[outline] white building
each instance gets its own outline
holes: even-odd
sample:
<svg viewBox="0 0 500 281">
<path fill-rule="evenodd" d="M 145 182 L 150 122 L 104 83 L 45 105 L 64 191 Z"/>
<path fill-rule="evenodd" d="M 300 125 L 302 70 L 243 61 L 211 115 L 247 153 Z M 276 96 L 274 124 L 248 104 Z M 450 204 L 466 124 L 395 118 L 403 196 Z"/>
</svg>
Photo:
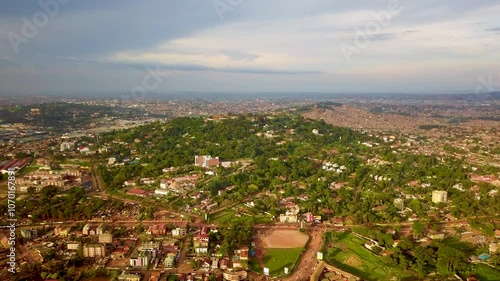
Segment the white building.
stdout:
<svg viewBox="0 0 500 281">
<path fill-rule="evenodd" d="M 169 190 L 163 189 L 155 189 L 155 192 L 154 193 L 158 195 L 163 195 L 161 196 L 167 195 L 169 194 Z"/>
<path fill-rule="evenodd" d="M 446 203 L 447 201 L 447 191 L 438 190 L 434 190 L 432 193 L 432 202 L 435 203 Z"/>
<path fill-rule="evenodd" d="M 67 245 L 67 249 L 70 250 L 77 250 L 81 247 L 81 243 L 77 242 L 68 242 Z"/>
<path fill-rule="evenodd" d="M 73 150 L 74 148 L 74 143 L 66 142 L 62 142 L 60 146 L 60 150 L 61 152 Z"/>
</svg>

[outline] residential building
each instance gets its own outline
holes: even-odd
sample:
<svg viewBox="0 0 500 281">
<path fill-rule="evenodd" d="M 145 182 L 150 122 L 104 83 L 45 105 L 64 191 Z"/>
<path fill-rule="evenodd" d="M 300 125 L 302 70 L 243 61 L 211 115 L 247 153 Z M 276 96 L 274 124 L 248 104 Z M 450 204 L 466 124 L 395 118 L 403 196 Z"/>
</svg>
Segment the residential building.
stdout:
<svg viewBox="0 0 500 281">
<path fill-rule="evenodd" d="M 180 237 L 180 236 L 182 237 L 186 235 L 186 229 L 184 228 L 176 228 L 171 231 L 173 237 Z"/>
<path fill-rule="evenodd" d="M 104 245 L 102 244 L 87 244 L 83 246 L 83 256 L 86 257 L 104 257 L 106 254 L 106 249 Z"/>
<path fill-rule="evenodd" d="M 113 237 L 111 233 L 107 232 L 105 233 L 99 234 L 99 235 L 98 239 L 99 243 L 108 244 L 112 243 Z"/>
<path fill-rule="evenodd" d="M 432 202 L 435 203 L 446 203 L 447 201 L 447 191 L 439 190 L 436 190 L 432 191 Z"/>
<path fill-rule="evenodd" d="M 74 143 L 66 142 L 62 142 L 60 146 L 60 150 L 61 152 L 73 150 L 74 148 Z"/>
<path fill-rule="evenodd" d="M 96 235 L 99 235 L 104 233 L 106 229 L 106 225 L 103 223 L 99 225 L 96 229 Z"/>
<path fill-rule="evenodd" d="M 175 254 L 171 253 L 168 253 L 165 259 L 164 264 L 166 268 L 173 268 L 175 263 Z"/>
<path fill-rule="evenodd" d="M 81 246 L 81 243 L 79 242 L 69 241 L 71 242 L 67 242 L 67 250 L 79 250 Z"/>
<path fill-rule="evenodd" d="M 143 250 L 137 254 L 135 254 L 131 257 L 130 258 L 129 263 L 131 267 L 147 267 L 151 258 L 151 253 L 152 252 Z"/>
<path fill-rule="evenodd" d="M 280 214 L 280 215 L 279 219 L 281 223 L 295 223 L 299 220 L 298 219 L 297 215 L 287 214 Z"/>
<path fill-rule="evenodd" d="M 141 250 L 159 250 L 160 248 L 160 242 L 154 241 L 148 241 L 146 242 L 142 242 L 141 247 L 140 245 Z"/>
<path fill-rule="evenodd" d="M 165 196 L 169 194 L 169 190 L 163 189 L 155 189 L 154 193 L 157 195 Z"/>
<path fill-rule="evenodd" d="M 205 234 L 201 234 L 194 237 L 193 238 L 193 245 L 196 253 L 199 254 L 203 254 L 208 253 L 209 237 Z"/>
<path fill-rule="evenodd" d="M 83 228 L 82 230 L 82 234 L 85 235 L 89 235 L 89 233 L 91 226 L 90 224 L 86 224 Z"/>
<path fill-rule="evenodd" d="M 59 231 L 59 236 L 64 236 L 64 237 L 68 236 L 71 232 L 71 227 L 67 227 L 63 228 L 63 229 Z"/>
<path fill-rule="evenodd" d="M 195 155 L 195 164 L 196 166 L 207 167 L 216 167 L 220 165 L 220 162 L 219 157 L 212 158 L 211 156 L 206 156 L 208 155 L 202 156 Z"/>
<path fill-rule="evenodd" d="M 404 208 L 404 200 L 400 198 L 395 198 L 394 200 L 394 204 L 395 208 L 397 208 L 399 210 L 403 210 Z"/>
<path fill-rule="evenodd" d="M 154 224 L 156 225 L 151 225 L 146 232 L 147 234 L 152 235 L 166 235 L 167 229 L 167 228 L 165 224 Z"/>
<path fill-rule="evenodd" d="M 137 274 L 133 274 L 126 272 L 128 271 L 124 271 L 118 276 L 118 280 L 121 281 L 141 281 L 141 276 Z"/>
<path fill-rule="evenodd" d="M 37 230 L 35 229 L 24 229 L 22 230 L 21 231 L 21 236 L 29 240 L 37 238 Z"/>
</svg>

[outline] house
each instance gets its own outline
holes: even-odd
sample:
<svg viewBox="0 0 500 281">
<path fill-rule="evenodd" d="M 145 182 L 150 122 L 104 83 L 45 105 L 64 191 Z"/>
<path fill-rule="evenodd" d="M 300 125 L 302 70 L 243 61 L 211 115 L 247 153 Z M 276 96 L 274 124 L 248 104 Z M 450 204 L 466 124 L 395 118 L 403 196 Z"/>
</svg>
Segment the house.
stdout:
<svg viewBox="0 0 500 281">
<path fill-rule="evenodd" d="M 206 258 L 202 260 L 201 264 L 201 268 L 207 271 L 211 268 L 211 260 L 208 258 Z"/>
<path fill-rule="evenodd" d="M 489 244 L 489 253 L 492 254 L 499 252 L 500 252 L 500 243 L 493 242 Z"/>
<path fill-rule="evenodd" d="M 344 221 L 342 217 L 336 217 L 332 218 L 332 224 L 335 226 L 339 227 L 344 226 Z"/>
<path fill-rule="evenodd" d="M 78 149 L 80 153 L 88 153 L 90 150 L 88 147 L 84 146 L 79 146 Z"/>
<path fill-rule="evenodd" d="M 146 232 L 147 234 L 152 235 L 166 235 L 167 231 L 167 226 L 164 224 L 154 224 L 156 225 L 151 225 Z"/>
<path fill-rule="evenodd" d="M 168 179 L 162 179 L 160 182 L 160 188 L 165 189 L 167 189 L 172 182 L 172 180 Z"/>
<path fill-rule="evenodd" d="M 124 186 L 128 187 L 132 186 L 136 186 L 136 181 L 134 180 L 128 180 L 124 182 Z"/>
<path fill-rule="evenodd" d="M 247 246 L 243 246 L 245 247 L 242 247 L 235 252 L 239 257 L 240 260 L 248 260 L 249 256 L 249 247 Z"/>
<path fill-rule="evenodd" d="M 214 270 L 218 269 L 219 259 L 217 258 L 212 258 L 212 260 L 211 269 Z"/>
<path fill-rule="evenodd" d="M 280 214 L 280 215 L 279 219 L 281 223 L 296 223 L 298 220 L 297 215 L 285 214 Z"/>
<path fill-rule="evenodd" d="M 149 263 L 151 256 L 151 252 L 149 251 L 145 251 L 143 250 L 137 254 L 137 253 L 130 257 L 129 262 L 130 266 L 135 268 L 140 267 L 146 267 L 150 264 Z"/>
<path fill-rule="evenodd" d="M 220 262 L 220 269 L 224 270 L 228 268 L 229 262 L 229 260 L 225 258 L 223 259 L 221 259 Z"/>
<path fill-rule="evenodd" d="M 371 241 L 367 241 L 364 245 L 365 247 L 371 251 L 373 251 L 371 250 L 379 245 L 375 242 Z"/>
<path fill-rule="evenodd" d="M 161 189 L 155 189 L 154 194 L 162 196 L 165 196 L 169 194 L 170 193 L 169 190 Z"/>
<path fill-rule="evenodd" d="M 196 192 L 190 196 L 192 197 L 190 198 L 195 199 L 199 199 L 201 196 L 201 192 Z"/>
<path fill-rule="evenodd" d="M 112 251 L 111 258 L 114 259 L 124 259 L 130 249 L 129 247 L 125 246 L 126 247 L 120 246 L 116 248 Z"/>
<path fill-rule="evenodd" d="M 168 253 L 165 259 L 164 264 L 166 268 L 172 268 L 174 267 L 175 259 L 175 254 L 173 253 Z"/>
<path fill-rule="evenodd" d="M 208 253 L 209 238 L 208 236 L 204 234 L 201 234 L 194 237 L 193 238 L 193 245 L 196 253 L 199 254 L 203 254 Z"/>
<path fill-rule="evenodd" d="M 149 281 L 158 281 L 160 277 L 161 273 L 157 271 L 153 271 L 152 273 L 151 271 L 151 274 L 148 280 Z"/>
<path fill-rule="evenodd" d="M 426 236 L 431 239 L 434 240 L 440 240 L 444 239 L 445 235 L 445 233 L 443 232 L 429 231 Z"/>
<path fill-rule="evenodd" d="M 176 228 L 171 231 L 173 237 L 177 237 L 182 236 L 182 237 L 186 235 L 186 229 L 184 228 Z"/>
<path fill-rule="evenodd" d="M 106 229 L 106 225 L 103 223 L 99 225 L 96 229 L 96 235 L 99 235 L 104 233 Z"/>
<path fill-rule="evenodd" d="M 89 235 L 90 229 L 91 229 L 91 225 L 90 224 L 86 224 L 83 228 L 82 231 L 82 235 Z"/>
<path fill-rule="evenodd" d="M 156 180 L 152 178 L 141 178 L 140 180 L 141 184 L 148 185 L 154 184 Z"/>
</svg>

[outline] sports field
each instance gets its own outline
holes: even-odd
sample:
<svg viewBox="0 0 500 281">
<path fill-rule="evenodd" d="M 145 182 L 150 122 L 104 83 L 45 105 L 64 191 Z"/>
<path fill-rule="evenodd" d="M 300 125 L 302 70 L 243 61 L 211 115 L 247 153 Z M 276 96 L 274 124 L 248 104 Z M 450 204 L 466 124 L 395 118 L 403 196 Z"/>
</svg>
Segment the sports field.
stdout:
<svg viewBox="0 0 500 281">
<path fill-rule="evenodd" d="M 256 254 L 250 261 L 249 265 L 251 270 L 261 273 L 264 267 L 270 268 L 270 276 L 280 276 L 284 275 L 284 270 L 286 266 L 291 274 L 291 272 L 293 267 L 298 260 L 309 238 L 308 235 L 295 230 L 275 230 L 271 231 L 267 231 L 264 233 L 258 234 L 253 238 L 256 245 Z"/>
<path fill-rule="evenodd" d="M 299 258 L 303 248 L 290 248 L 286 249 L 282 248 L 280 249 L 266 249 L 264 255 L 263 260 L 265 267 L 270 268 L 270 276 L 278 276 L 284 274 L 284 268 L 287 267 L 291 273 L 292 268 L 296 262 Z"/>
</svg>

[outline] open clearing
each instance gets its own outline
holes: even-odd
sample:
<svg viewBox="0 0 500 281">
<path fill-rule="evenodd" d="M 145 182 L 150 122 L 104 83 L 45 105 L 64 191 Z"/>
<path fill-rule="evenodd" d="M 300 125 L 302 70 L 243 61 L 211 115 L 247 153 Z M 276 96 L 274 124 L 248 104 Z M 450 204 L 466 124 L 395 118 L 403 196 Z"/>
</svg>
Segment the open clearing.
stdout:
<svg viewBox="0 0 500 281">
<path fill-rule="evenodd" d="M 261 241 L 261 246 L 264 248 L 297 248 L 304 247 L 309 239 L 308 235 L 295 230 L 273 230 L 270 234 L 260 237 Z"/>
</svg>

